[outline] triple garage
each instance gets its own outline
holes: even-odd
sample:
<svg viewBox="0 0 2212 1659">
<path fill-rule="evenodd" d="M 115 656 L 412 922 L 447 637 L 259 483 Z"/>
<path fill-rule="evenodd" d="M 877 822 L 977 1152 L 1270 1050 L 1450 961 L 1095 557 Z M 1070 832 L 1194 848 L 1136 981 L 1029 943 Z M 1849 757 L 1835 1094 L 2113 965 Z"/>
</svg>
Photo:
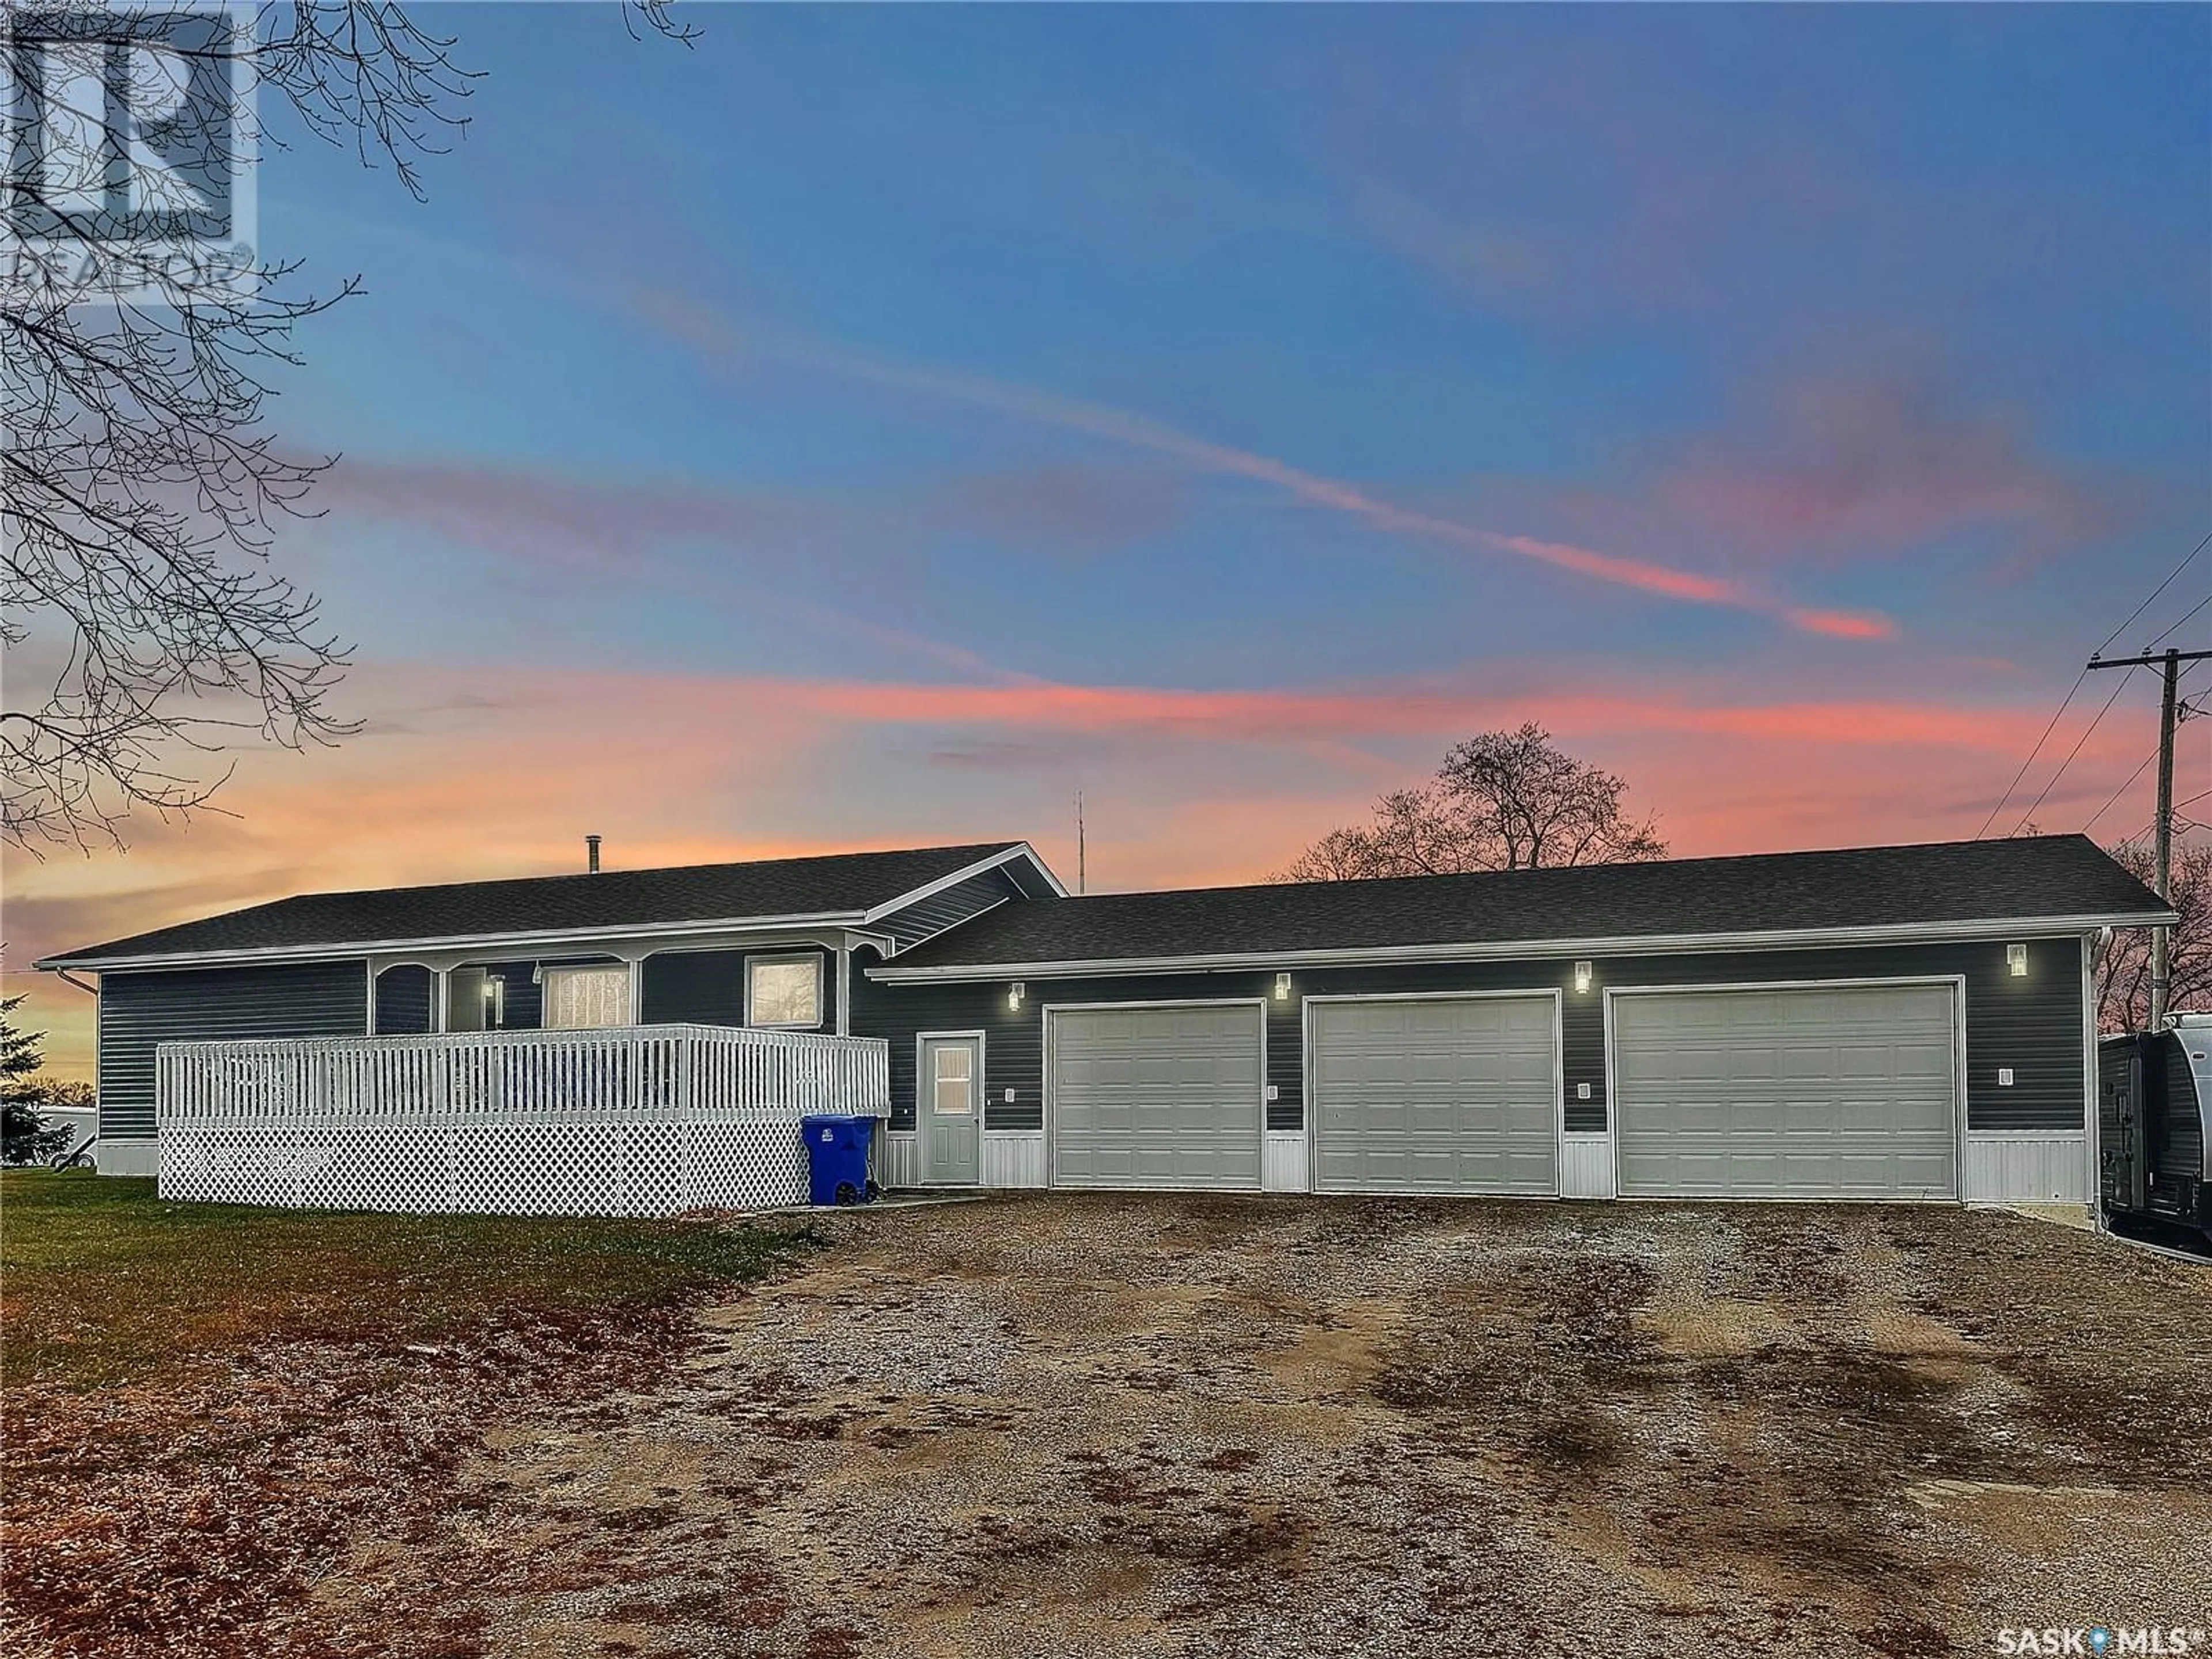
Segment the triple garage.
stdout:
<svg viewBox="0 0 2212 1659">
<path fill-rule="evenodd" d="M 1610 1147 L 1616 1189 L 1622 1197 L 1766 1199 L 1942 1199 L 1958 1195 L 1962 1050 L 1959 986 L 1947 982 L 1620 988 L 1604 993 Z M 1562 1191 L 1563 993 L 1550 990 L 1308 997 L 1304 1003 L 1306 1187 L 1321 1193 L 1553 1196 Z M 1260 1190 L 1267 1091 L 1265 1003 L 1224 1000 L 1048 1009 L 1046 1015 L 1048 1183 L 1068 1188 Z"/>
</svg>

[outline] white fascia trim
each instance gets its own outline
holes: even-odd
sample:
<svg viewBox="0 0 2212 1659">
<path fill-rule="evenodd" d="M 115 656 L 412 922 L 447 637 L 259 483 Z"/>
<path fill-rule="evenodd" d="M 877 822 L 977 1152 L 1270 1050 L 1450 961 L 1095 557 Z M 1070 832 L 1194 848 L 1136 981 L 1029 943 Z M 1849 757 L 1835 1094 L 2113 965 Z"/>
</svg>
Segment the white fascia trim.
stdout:
<svg viewBox="0 0 2212 1659">
<path fill-rule="evenodd" d="M 1141 975 L 1168 972 L 1455 962 L 1504 959 L 1701 953 L 1759 949 L 1954 942 L 1997 938 L 2027 939 L 2075 934 L 2097 927 L 2172 925 L 2179 917 L 2167 912 L 2122 915 L 2018 918 L 1782 931 L 1420 945 L 1348 949 L 1206 954 L 1156 957 L 908 967 L 886 966 L 866 969 L 868 977 L 885 983 Z"/>
<path fill-rule="evenodd" d="M 1026 842 L 1023 842 L 869 909 L 856 920 L 865 927 L 976 876 L 1026 857 L 1060 896 L 1066 896 L 1066 889 Z"/>
<path fill-rule="evenodd" d="M 1026 856 L 1037 872 L 1042 876 L 1057 896 L 1063 898 L 1070 896 L 1068 890 L 1030 843 L 1025 841 L 1019 843 L 1018 851 Z"/>
<path fill-rule="evenodd" d="M 420 939 L 365 940 L 301 945 L 97 958 L 41 959 L 33 965 L 41 971 L 58 971 L 64 967 L 105 971 L 138 968 L 190 968 L 238 963 L 331 960 L 368 956 L 386 957 L 410 952 L 508 946 L 589 945 L 611 939 L 682 939 L 712 933 L 775 933 L 799 928 L 847 927 L 860 924 L 864 919 L 858 912 L 811 915 L 736 919 L 678 924 L 655 923 L 619 924 L 593 928 L 457 935 Z"/>
</svg>

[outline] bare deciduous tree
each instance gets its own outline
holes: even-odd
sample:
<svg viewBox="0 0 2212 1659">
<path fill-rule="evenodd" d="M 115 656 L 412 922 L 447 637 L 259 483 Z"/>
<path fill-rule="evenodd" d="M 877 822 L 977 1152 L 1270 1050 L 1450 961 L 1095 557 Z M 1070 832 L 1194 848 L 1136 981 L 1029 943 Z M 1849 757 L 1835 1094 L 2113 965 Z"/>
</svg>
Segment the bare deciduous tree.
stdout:
<svg viewBox="0 0 2212 1659">
<path fill-rule="evenodd" d="M 2182 920 L 2172 931 L 2169 949 L 2169 1008 L 2173 1012 L 2212 1010 L 2212 842 L 2177 842 L 2172 855 L 2172 905 Z M 2145 1030 L 2150 1017 L 2150 929 L 2114 929 L 2094 954 L 2100 1031 L 2109 1034 Z M 2113 859 L 2148 886 L 2154 877 L 2154 852 L 2148 835 L 2107 848 Z"/>
<path fill-rule="evenodd" d="M 58 188 L 41 167 L 7 168 L 3 210 L 9 226 L 55 226 L 99 253 L 117 283 L 109 301 L 92 303 L 71 288 L 14 282 L 0 315 L 0 411 L 9 435 L 0 469 L 0 638 L 12 667 L 0 722 L 0 835 L 16 845 L 114 843 L 134 808 L 173 816 L 206 805 L 230 773 L 222 754 L 246 741 L 301 747 L 333 742 L 354 729 L 331 705 L 349 653 L 319 617 L 316 599 L 270 564 L 273 538 L 331 459 L 287 454 L 263 422 L 271 375 L 295 363 L 294 326 L 358 289 L 351 277 L 324 295 L 290 292 L 297 264 L 266 262 L 239 272 L 132 265 L 150 256 L 88 217 L 73 191 Z M 393 171 L 420 198 L 419 163 L 459 128 L 474 73 L 456 64 L 451 40 L 427 32 L 385 0 L 270 0 L 250 35 L 202 50 L 241 58 L 268 106 L 290 110 L 306 131 Z M 117 103 L 67 112 L 93 134 L 100 166 L 140 167 Z M 53 114 L 19 87 L 2 141 L 12 158 L 34 153 L 24 128 Z M 240 112 L 187 104 L 179 121 L 211 125 L 180 140 L 188 155 L 222 149 L 212 125 Z M 689 42 L 663 0 L 633 0 L 626 24 Z"/>
<path fill-rule="evenodd" d="M 1513 732 L 1486 732 L 1454 746 L 1431 781 L 1380 798 L 1371 823 L 1340 828 L 1316 842 L 1273 878 L 1286 881 L 1326 881 L 1649 860 L 1664 857 L 1667 848 L 1651 818 L 1631 819 L 1623 808 L 1624 780 L 1564 753 L 1541 727 L 1531 722 Z"/>
</svg>

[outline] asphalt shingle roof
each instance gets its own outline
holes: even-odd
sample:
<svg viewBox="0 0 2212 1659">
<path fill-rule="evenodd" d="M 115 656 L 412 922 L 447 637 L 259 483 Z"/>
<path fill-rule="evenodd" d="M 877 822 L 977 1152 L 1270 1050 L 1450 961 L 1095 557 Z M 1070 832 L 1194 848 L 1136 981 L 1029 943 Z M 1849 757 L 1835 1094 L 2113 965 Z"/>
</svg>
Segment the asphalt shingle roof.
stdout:
<svg viewBox="0 0 2212 1659">
<path fill-rule="evenodd" d="M 1021 843 L 990 843 L 297 896 L 47 957 L 56 966 L 113 957 L 194 955 L 244 950 L 301 948 L 447 938 L 865 912 Z"/>
<path fill-rule="evenodd" d="M 1003 905 L 897 957 L 889 969 L 1096 962 L 1413 946 L 1770 933 L 1965 921 L 2149 917 L 2166 907 L 2086 837 L 2072 836 L 1718 858 L 1453 876 L 1158 891 Z"/>
</svg>

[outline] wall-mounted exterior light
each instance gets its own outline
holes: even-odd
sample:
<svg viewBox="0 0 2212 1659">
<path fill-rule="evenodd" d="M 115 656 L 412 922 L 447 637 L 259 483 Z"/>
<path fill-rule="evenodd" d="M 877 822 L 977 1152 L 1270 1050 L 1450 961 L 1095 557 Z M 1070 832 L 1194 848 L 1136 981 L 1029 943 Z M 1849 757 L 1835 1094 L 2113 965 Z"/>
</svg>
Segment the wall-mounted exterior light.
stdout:
<svg viewBox="0 0 2212 1659">
<path fill-rule="evenodd" d="M 1292 975 L 1287 972 L 1279 972 L 1274 980 L 1273 998 L 1279 1002 L 1289 1000 Z"/>
<path fill-rule="evenodd" d="M 2006 960 L 2010 975 L 2023 978 L 2028 973 L 2028 946 L 2023 943 L 2008 944 L 2006 948 Z"/>
<path fill-rule="evenodd" d="M 1574 989 L 1578 993 L 1587 993 L 1590 988 L 1592 981 L 1592 963 L 1589 961 L 1578 961 L 1574 963 L 1573 971 Z"/>
<path fill-rule="evenodd" d="M 1025 995 L 1025 986 L 1022 981 L 1012 982 L 1008 994 L 1007 1006 L 1011 1012 L 1019 1012 Z"/>
</svg>

